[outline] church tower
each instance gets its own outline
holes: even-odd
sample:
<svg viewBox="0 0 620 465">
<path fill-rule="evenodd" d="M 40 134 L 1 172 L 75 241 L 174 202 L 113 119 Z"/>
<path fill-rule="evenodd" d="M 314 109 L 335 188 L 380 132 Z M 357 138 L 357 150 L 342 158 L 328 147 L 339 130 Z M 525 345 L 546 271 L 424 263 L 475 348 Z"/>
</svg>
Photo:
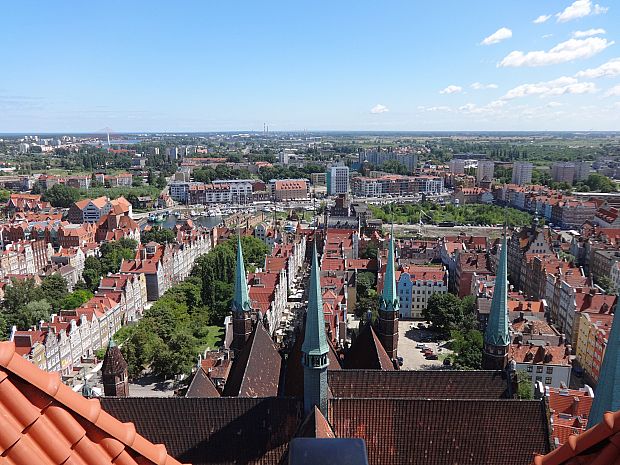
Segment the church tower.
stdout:
<svg viewBox="0 0 620 465">
<path fill-rule="evenodd" d="M 496 277 L 488 322 L 484 335 L 483 353 L 482 362 L 482 368 L 486 370 L 504 370 L 508 361 L 508 351 L 510 342 L 508 308 L 507 304 L 508 296 L 507 261 L 507 247 L 506 230 L 504 230 L 504 234 L 502 239 L 499 263 L 496 272 Z"/>
<path fill-rule="evenodd" d="M 112 337 L 110 338 L 104 358 L 102 366 L 102 379 L 104 390 L 104 396 L 126 397 L 129 395 L 128 380 L 128 366 L 119 348 L 116 344 Z"/>
<path fill-rule="evenodd" d="M 386 268 L 382 293 L 380 299 L 378 321 L 378 337 L 384 347 L 387 354 L 393 362 L 397 359 L 398 336 L 398 323 L 400 306 L 396 288 L 395 271 L 394 234 L 392 228 L 390 238 Z"/>
<path fill-rule="evenodd" d="M 598 385 L 595 390 L 593 403 L 589 414 L 587 427 L 590 428 L 603 421 L 603 417 L 606 412 L 612 412 L 620 410 L 620 323 L 615 317 L 608 338 L 608 342 L 603 359 L 600 372 Z M 616 303 L 616 310 L 618 310 L 618 303 Z M 620 315 L 615 312 L 614 315 Z"/>
<path fill-rule="evenodd" d="M 251 305 L 244 263 L 242 246 L 240 236 L 238 236 L 237 253 L 237 258 L 234 294 L 232 304 L 233 338 L 231 348 L 236 352 L 241 350 L 250 336 L 252 331 L 251 312 Z"/>
<path fill-rule="evenodd" d="M 327 373 L 329 348 L 326 336 L 320 281 L 320 271 L 318 263 L 316 244 L 313 252 L 309 294 L 305 328 L 305 335 L 302 347 L 302 364 L 304 368 L 304 410 L 306 414 L 311 413 L 316 405 L 322 413 L 327 418 L 328 403 L 327 402 L 328 394 Z"/>
</svg>

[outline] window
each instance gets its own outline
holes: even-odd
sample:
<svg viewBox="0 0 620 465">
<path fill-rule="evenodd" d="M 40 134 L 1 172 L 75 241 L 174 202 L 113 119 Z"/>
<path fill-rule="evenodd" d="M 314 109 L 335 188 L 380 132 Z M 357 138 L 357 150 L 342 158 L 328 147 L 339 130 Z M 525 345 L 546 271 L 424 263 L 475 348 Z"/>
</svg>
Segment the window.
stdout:
<svg viewBox="0 0 620 465">
<path fill-rule="evenodd" d="M 546 372 L 548 374 L 552 374 L 553 372 L 553 367 L 547 367 Z"/>
<path fill-rule="evenodd" d="M 543 367 L 541 366 L 537 366 L 536 368 L 536 372 L 538 373 L 542 373 L 543 371 Z"/>
<path fill-rule="evenodd" d="M 542 377 L 540 376 L 536 376 L 536 381 L 542 381 Z"/>
<path fill-rule="evenodd" d="M 551 384 L 552 382 L 552 377 L 546 377 L 545 380 L 545 384 Z"/>
<path fill-rule="evenodd" d="M 528 366 L 527 368 L 527 372 L 530 373 L 533 371 L 533 367 L 532 366 Z"/>
</svg>

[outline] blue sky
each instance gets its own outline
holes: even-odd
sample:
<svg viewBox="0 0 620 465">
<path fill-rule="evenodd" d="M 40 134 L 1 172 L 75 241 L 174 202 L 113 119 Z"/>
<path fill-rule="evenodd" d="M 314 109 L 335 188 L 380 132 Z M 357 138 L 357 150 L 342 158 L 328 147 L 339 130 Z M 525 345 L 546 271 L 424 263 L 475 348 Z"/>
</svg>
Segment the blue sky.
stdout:
<svg viewBox="0 0 620 465">
<path fill-rule="evenodd" d="M 47 2 L 22 0 L 4 5 L 0 42 L 0 132 L 87 132 L 109 127 L 117 131 L 174 131 L 261 130 L 266 121 L 272 130 L 620 130 L 620 6 L 610 0 L 594 0 L 429 1 L 399 0 L 371 1 L 163 1 Z"/>
</svg>

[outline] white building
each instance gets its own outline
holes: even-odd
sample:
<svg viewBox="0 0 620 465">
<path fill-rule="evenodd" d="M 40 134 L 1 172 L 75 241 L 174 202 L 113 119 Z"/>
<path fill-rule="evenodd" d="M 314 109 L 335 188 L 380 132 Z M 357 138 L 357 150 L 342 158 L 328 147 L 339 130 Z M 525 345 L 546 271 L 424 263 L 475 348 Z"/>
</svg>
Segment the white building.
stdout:
<svg viewBox="0 0 620 465">
<path fill-rule="evenodd" d="M 29 144 L 25 143 L 20 143 L 18 147 L 18 149 L 19 153 L 24 154 L 29 152 L 30 146 Z"/>
<path fill-rule="evenodd" d="M 531 379 L 533 384 L 537 382 L 542 382 L 545 386 L 558 387 L 568 387 L 570 382 L 571 366 L 570 356 L 571 346 L 558 345 L 536 345 L 530 342 L 525 344 L 512 344 L 509 349 L 509 360 L 516 363 L 516 370 L 527 374 Z"/>
<path fill-rule="evenodd" d="M 328 194 L 331 195 L 345 194 L 349 192 L 350 187 L 349 182 L 349 168 L 346 166 L 333 166 L 329 168 L 327 175 L 327 182 Z"/>
<path fill-rule="evenodd" d="M 479 160 L 476 173 L 476 178 L 478 183 L 485 181 L 492 181 L 494 176 L 494 162 L 486 160 Z"/>
<path fill-rule="evenodd" d="M 407 266 L 399 275 L 397 281 L 397 291 L 400 301 L 400 318 L 422 318 L 422 311 L 427 308 L 428 300 L 433 294 L 438 293 L 448 293 L 447 278 L 447 273 L 444 267 L 416 266 Z"/>
<path fill-rule="evenodd" d="M 513 164 L 512 179 L 512 184 L 522 185 L 531 184 L 532 174 L 533 168 L 533 164 L 528 162 L 516 162 Z"/>
</svg>

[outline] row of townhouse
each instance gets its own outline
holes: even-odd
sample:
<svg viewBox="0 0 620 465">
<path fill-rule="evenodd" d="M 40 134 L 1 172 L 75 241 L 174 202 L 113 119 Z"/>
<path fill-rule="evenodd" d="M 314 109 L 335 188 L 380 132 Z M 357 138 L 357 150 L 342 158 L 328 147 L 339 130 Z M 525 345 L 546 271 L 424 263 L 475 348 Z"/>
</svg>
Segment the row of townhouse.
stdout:
<svg viewBox="0 0 620 465">
<path fill-rule="evenodd" d="M 209 232 L 195 227 L 189 221 L 176 225 L 174 230 L 177 234 L 177 243 L 163 245 L 153 242 L 138 245 L 135 259 L 121 261 L 120 273 L 144 274 L 146 279 L 147 297 L 148 301 L 155 301 L 165 293 L 172 286 L 182 281 L 189 276 L 195 260 L 200 256 L 209 252 L 213 244 L 217 243 L 216 228 Z"/>
<path fill-rule="evenodd" d="M 245 204 L 253 202 L 253 190 L 257 181 L 246 179 L 236 179 L 234 180 L 215 180 L 210 183 L 192 182 L 184 180 L 176 180 L 170 184 L 170 196 L 173 200 L 184 203 L 197 204 L 222 203 Z"/>
<path fill-rule="evenodd" d="M 4 280 L 13 275 L 35 275 L 40 273 L 49 262 L 54 252 L 52 246 L 44 241 L 40 240 L 20 240 L 6 245 L 5 249 L 0 252 L 0 280 Z"/>
<path fill-rule="evenodd" d="M 376 177 L 370 177 L 358 176 L 353 178 L 351 182 L 351 187 L 353 195 L 360 197 L 372 197 L 392 195 L 393 196 L 405 196 L 417 194 L 441 194 L 444 190 L 444 180 L 441 176 L 419 175 L 417 176 L 387 175 Z"/>
<path fill-rule="evenodd" d="M 572 239 L 569 251 L 575 258 L 576 262 L 586 270 L 592 274 L 595 279 L 605 276 L 608 277 L 613 277 L 613 272 L 614 264 L 620 261 L 620 257 L 617 253 L 620 249 L 620 228 L 613 228 L 601 227 L 587 222 Z"/>
<path fill-rule="evenodd" d="M 77 309 L 68 311 L 62 311 L 60 315 L 52 315 L 49 322 L 41 322 L 37 330 L 18 331 L 14 326 L 9 339 L 14 342 L 19 353 L 24 357 L 30 360 L 43 370 L 58 372 L 65 376 L 70 375 L 75 367 L 79 365 L 83 359 L 92 357 L 96 351 L 104 347 L 112 335 L 122 326 L 122 312 L 120 303 L 104 296 L 93 297 L 93 298 Z"/>
<path fill-rule="evenodd" d="M 140 318 L 146 303 L 146 281 L 144 275 L 130 275 L 116 274 L 103 277 L 94 297 L 75 310 L 65 310 L 51 316 L 50 321 L 40 323 L 37 329 L 19 331 L 14 327 L 11 334 L 11 340 L 15 342 L 17 351 L 45 371 L 56 371 L 68 376 L 85 358 L 92 358 L 96 351 L 104 347 L 110 338 L 122 325 Z"/>
<path fill-rule="evenodd" d="M 562 229 L 578 229 L 587 221 L 593 220 L 601 204 L 600 200 L 567 195 L 544 186 L 531 185 L 527 186 L 520 186 L 512 184 L 496 186 L 493 192 L 494 197 L 497 202 L 544 217 L 548 222 Z"/>
<path fill-rule="evenodd" d="M 578 334 L 576 352 L 576 359 L 580 366 L 590 378 L 596 383 L 598 382 L 603 358 L 607 345 L 609 333 L 611 329 L 614 315 L 609 313 L 599 314 L 583 313 L 579 315 L 580 320 Z"/>
</svg>

